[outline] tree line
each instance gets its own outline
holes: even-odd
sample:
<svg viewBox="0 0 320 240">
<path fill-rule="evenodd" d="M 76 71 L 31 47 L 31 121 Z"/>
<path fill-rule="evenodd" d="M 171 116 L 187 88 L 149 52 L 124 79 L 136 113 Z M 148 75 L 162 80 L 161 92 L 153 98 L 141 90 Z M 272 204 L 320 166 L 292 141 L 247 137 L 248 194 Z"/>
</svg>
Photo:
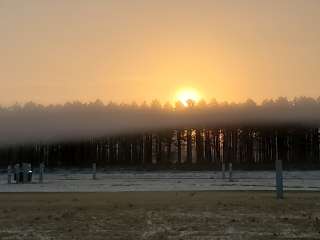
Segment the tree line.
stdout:
<svg viewBox="0 0 320 240">
<path fill-rule="evenodd" d="M 193 129 L 175 129 L 135 134 L 121 135 L 75 141 L 13 145 L 0 148 L 1 167 L 20 162 L 29 162 L 36 166 L 43 161 L 49 168 L 70 167 L 90 167 L 92 163 L 97 163 L 98 167 L 105 168 L 116 166 L 140 167 L 193 168 L 219 169 L 223 163 L 232 163 L 237 169 L 270 169 L 274 167 L 277 148 L 279 158 L 283 160 L 285 168 L 312 169 L 318 169 L 320 165 L 320 128 L 294 127 L 280 127 L 276 128 L 262 127 L 250 128 L 239 128 Z"/>
<path fill-rule="evenodd" d="M 208 103 L 201 101 L 197 103 L 190 100 L 187 107 L 178 101 L 175 106 L 168 104 L 161 105 L 159 101 L 154 101 L 150 104 L 145 103 L 139 104 L 120 104 L 110 103 L 106 105 L 100 101 L 89 103 L 74 102 L 61 105 L 51 105 L 45 106 L 33 103 L 28 103 L 24 105 L 16 105 L 9 107 L 0 107 L 0 146 L 7 145 L 45 142 L 74 141 L 91 138 L 109 137 L 118 135 L 139 134 L 147 132 L 154 132 L 169 129 L 214 129 L 268 127 L 283 127 L 298 126 L 312 128 L 317 128 L 320 124 L 320 100 L 301 96 L 290 101 L 285 98 L 279 98 L 275 100 L 266 100 L 258 104 L 251 100 L 241 103 L 232 103 L 212 101 Z"/>
<path fill-rule="evenodd" d="M 275 100 L 265 100 L 260 105 L 251 100 L 241 103 L 231 103 L 212 101 L 208 103 L 201 101 L 197 103 L 190 100 L 187 107 L 178 101 L 174 106 L 168 103 L 161 106 L 160 101 L 154 101 L 150 104 L 120 104 L 110 103 L 106 105 L 98 100 L 92 103 L 85 103 L 75 102 L 62 105 L 51 105 L 45 106 L 33 103 L 8 107 L 0 107 L 0 163 L 1 167 L 18 162 L 30 162 L 37 164 L 44 161 L 48 167 L 89 167 L 94 161 L 101 167 L 108 167 L 113 165 L 140 166 L 201 166 L 217 168 L 223 163 L 231 163 L 240 168 L 268 168 L 273 167 L 276 154 L 276 145 L 278 145 L 278 154 L 287 166 L 303 168 L 315 168 L 319 166 L 320 99 L 302 97 L 289 100 L 285 98 L 279 98 Z"/>
</svg>

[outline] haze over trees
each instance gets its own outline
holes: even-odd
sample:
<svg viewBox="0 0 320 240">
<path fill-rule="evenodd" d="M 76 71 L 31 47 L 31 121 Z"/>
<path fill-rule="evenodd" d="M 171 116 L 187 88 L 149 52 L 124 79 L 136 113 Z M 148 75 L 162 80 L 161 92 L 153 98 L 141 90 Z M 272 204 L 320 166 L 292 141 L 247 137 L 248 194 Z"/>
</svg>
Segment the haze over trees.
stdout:
<svg viewBox="0 0 320 240">
<path fill-rule="evenodd" d="M 106 105 L 98 100 L 91 103 L 72 102 L 61 105 L 54 105 L 44 106 L 30 102 L 23 105 L 17 105 L 0 108 L 0 165 L 5 166 L 12 163 L 27 161 L 36 164 L 43 162 L 52 167 L 73 166 L 88 166 L 95 161 L 99 166 L 118 165 L 168 165 L 183 166 L 193 164 L 205 166 L 209 165 L 219 167 L 222 162 L 226 163 L 231 162 L 239 168 L 269 168 L 273 166 L 276 154 L 276 135 L 278 140 L 279 155 L 285 162 L 285 166 L 314 168 L 320 166 L 320 143 L 319 139 L 320 111 L 320 99 L 301 97 L 290 101 L 285 98 L 279 98 L 275 100 L 266 100 L 260 105 L 251 100 L 241 103 L 232 103 L 212 101 L 208 103 L 202 100 L 197 103 L 190 100 L 187 107 L 178 101 L 173 107 L 170 103 L 161 104 L 157 99 L 149 104 L 145 102 L 141 104 L 119 104 L 111 102 Z"/>
<path fill-rule="evenodd" d="M 0 107 L 0 145 L 12 144 L 54 141 L 77 140 L 85 138 L 91 138 L 118 135 L 118 134 L 137 133 L 166 129 L 199 128 L 244 127 L 271 126 L 302 126 L 319 127 L 320 121 L 320 98 L 316 99 L 305 97 L 296 98 L 290 101 L 282 97 L 275 100 L 265 100 L 259 105 L 250 99 L 243 103 L 234 103 L 211 101 L 207 103 L 203 100 L 196 103 L 190 100 L 186 108 L 180 101 L 173 106 L 169 103 L 162 104 L 156 99 L 149 104 L 145 102 L 139 105 L 135 103 L 129 104 L 119 104 L 112 102 L 105 104 L 99 100 L 89 103 L 74 102 L 61 105 L 53 105 L 45 106 L 30 102 L 23 105 L 16 104 L 11 107 Z"/>
</svg>

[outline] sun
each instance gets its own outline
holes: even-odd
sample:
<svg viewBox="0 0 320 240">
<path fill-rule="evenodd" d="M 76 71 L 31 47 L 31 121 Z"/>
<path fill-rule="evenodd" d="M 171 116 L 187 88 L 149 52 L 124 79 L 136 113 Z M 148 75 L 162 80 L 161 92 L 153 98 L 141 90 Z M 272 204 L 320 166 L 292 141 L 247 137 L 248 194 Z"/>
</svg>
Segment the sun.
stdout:
<svg viewBox="0 0 320 240">
<path fill-rule="evenodd" d="M 180 101 L 184 106 L 188 106 L 188 101 L 191 100 L 196 103 L 200 100 L 200 96 L 198 92 L 194 89 L 183 89 L 179 91 L 178 91 L 176 95 L 176 100 Z"/>
</svg>

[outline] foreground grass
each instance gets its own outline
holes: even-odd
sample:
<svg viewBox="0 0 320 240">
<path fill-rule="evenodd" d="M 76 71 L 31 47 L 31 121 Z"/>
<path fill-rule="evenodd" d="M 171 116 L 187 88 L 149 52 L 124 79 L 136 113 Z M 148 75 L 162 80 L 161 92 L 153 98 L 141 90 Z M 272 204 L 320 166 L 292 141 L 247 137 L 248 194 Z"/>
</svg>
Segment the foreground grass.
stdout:
<svg viewBox="0 0 320 240">
<path fill-rule="evenodd" d="M 43 239 L 172 239 L 320 239 L 320 193 L 312 192 L 294 192 L 286 193 L 284 200 L 276 200 L 274 192 L 221 192 L 134 192 L 112 193 L 0 193 L 0 239 L 28 239 L 32 240 Z"/>
</svg>

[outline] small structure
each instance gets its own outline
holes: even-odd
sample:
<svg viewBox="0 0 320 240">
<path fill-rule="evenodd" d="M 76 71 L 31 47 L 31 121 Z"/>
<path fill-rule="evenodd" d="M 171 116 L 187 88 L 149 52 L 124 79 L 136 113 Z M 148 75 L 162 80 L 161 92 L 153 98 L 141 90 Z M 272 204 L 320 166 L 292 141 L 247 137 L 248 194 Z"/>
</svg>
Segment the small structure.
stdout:
<svg viewBox="0 0 320 240">
<path fill-rule="evenodd" d="M 32 173 L 31 164 L 27 163 L 24 163 L 20 164 L 15 164 L 14 167 L 14 179 L 15 183 L 30 183 L 32 180 Z M 9 170 L 8 173 L 9 175 Z M 10 173 L 11 175 L 11 172 Z"/>
</svg>

